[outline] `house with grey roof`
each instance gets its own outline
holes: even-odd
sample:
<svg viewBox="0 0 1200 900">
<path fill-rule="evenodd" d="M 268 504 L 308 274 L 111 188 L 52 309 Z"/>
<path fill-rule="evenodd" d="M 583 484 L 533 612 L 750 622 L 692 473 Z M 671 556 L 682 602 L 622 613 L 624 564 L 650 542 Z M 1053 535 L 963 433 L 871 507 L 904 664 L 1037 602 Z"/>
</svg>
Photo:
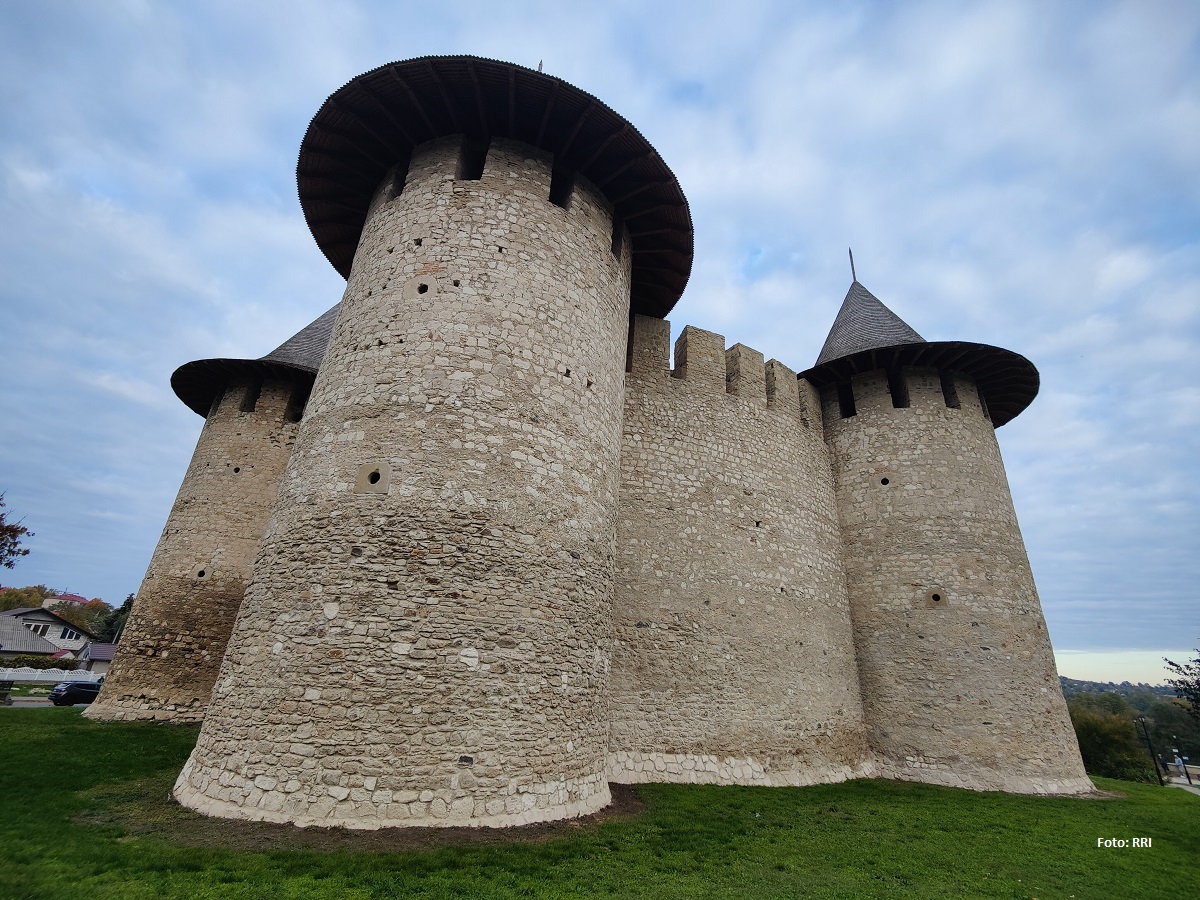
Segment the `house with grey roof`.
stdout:
<svg viewBox="0 0 1200 900">
<path fill-rule="evenodd" d="M 90 641 L 94 640 L 96 636 L 85 629 L 46 609 L 25 607 L 0 612 L 0 622 L 12 623 L 35 636 L 50 647 L 49 654 L 61 650 L 70 651 L 73 658 Z M 48 651 L 38 650 L 30 650 L 21 652 L 41 653 Z"/>
</svg>

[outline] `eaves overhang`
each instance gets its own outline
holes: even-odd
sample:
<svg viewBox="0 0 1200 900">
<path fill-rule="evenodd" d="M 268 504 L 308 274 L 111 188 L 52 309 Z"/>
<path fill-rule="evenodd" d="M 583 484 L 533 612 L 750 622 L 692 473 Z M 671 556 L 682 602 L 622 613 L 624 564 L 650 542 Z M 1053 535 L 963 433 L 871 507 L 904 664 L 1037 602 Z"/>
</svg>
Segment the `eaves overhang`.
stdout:
<svg viewBox="0 0 1200 900">
<path fill-rule="evenodd" d="M 1040 386 L 1040 377 L 1034 365 L 1023 355 L 994 346 L 967 342 L 951 341 L 947 342 L 916 342 L 869 349 L 847 355 L 810 368 L 799 375 L 818 388 L 850 382 L 853 376 L 880 369 L 893 370 L 902 367 L 926 367 L 961 372 L 973 378 L 984 400 L 994 426 L 999 427 L 1010 421 L 1027 408 L 1037 394 Z"/>
<path fill-rule="evenodd" d="M 692 267 L 694 244 L 689 205 L 675 176 L 639 131 L 600 100 L 558 78 L 510 63 L 471 56 L 433 56 L 390 63 L 356 77 L 333 93 L 314 116 L 302 142 L 297 168 L 299 198 L 308 225 L 322 252 L 341 275 L 348 278 L 371 198 L 391 167 L 408 159 L 415 145 L 460 133 L 470 139 L 510 138 L 554 154 L 555 165 L 570 168 L 590 181 L 612 205 L 615 217 L 627 227 L 632 241 L 631 309 L 635 313 L 664 318 L 682 294 Z"/>
</svg>

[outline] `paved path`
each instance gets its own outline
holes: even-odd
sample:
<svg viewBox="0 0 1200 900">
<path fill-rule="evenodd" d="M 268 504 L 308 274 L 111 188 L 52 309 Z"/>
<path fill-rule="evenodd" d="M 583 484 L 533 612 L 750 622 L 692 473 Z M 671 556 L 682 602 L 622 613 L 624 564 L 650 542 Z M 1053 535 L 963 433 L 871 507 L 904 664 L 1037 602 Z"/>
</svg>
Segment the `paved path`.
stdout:
<svg viewBox="0 0 1200 900">
<path fill-rule="evenodd" d="M 1200 787 L 1195 784 L 1190 785 L 1183 779 L 1176 780 L 1172 778 L 1167 781 L 1167 786 L 1177 787 L 1195 794 L 1200 795 Z"/>
</svg>

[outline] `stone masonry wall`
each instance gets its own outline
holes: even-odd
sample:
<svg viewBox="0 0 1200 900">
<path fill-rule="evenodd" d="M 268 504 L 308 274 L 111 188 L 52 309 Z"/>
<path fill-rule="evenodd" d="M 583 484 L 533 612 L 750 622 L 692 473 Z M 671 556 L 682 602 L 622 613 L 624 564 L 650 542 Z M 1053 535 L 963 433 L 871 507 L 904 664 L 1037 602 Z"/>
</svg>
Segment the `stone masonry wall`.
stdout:
<svg viewBox="0 0 1200 900">
<path fill-rule="evenodd" d="M 610 776 L 615 782 L 689 782 L 790 785 L 835 781 L 863 773 L 866 749 L 831 476 L 816 394 L 788 368 L 740 344 L 726 351 L 721 335 L 686 327 L 676 344 L 676 371 L 668 371 L 669 322 L 637 316 L 634 323 L 627 378 L 618 541 Z"/>
<path fill-rule="evenodd" d="M 380 186 L 367 219 L 339 315 L 196 749 L 176 784 L 176 796 L 188 807 L 227 817 L 364 828 L 392 825 L 506 825 L 586 814 L 605 805 L 613 562 L 630 268 L 627 240 L 614 255 L 611 214 L 601 194 L 580 178 L 565 209 L 548 201 L 552 160 L 524 144 L 493 140 L 481 180 L 456 180 L 459 141 L 446 139 L 416 147 L 406 179 L 398 172 Z"/>
<path fill-rule="evenodd" d="M 231 384 L 207 417 L 188 469 L 129 616 L 118 651 L 98 698 L 84 713 L 94 719 L 152 719 L 185 722 L 202 720 L 258 548 L 298 427 L 285 416 L 295 385 L 270 377 L 262 385 L 252 412 L 243 411 L 250 383 Z"/>
<path fill-rule="evenodd" d="M 884 776 L 979 789 L 1031 793 L 1070 793 L 1090 791 L 1058 681 L 1051 648 L 994 433 L 971 378 L 953 374 L 959 408 L 948 407 L 937 371 L 905 368 L 909 408 L 894 408 L 885 373 L 880 370 L 855 377 L 852 387 L 857 414 L 842 419 L 835 390 L 825 394 L 825 428 L 832 455 L 846 557 L 847 582 L 870 746 Z"/>
</svg>

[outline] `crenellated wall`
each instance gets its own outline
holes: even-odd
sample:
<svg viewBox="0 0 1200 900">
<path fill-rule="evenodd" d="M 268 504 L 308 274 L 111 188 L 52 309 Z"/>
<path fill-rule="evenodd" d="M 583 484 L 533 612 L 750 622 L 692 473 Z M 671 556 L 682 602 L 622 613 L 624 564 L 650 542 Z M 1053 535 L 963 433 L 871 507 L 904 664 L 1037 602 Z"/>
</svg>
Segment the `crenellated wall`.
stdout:
<svg viewBox="0 0 1200 900">
<path fill-rule="evenodd" d="M 288 418 L 294 392 L 308 387 L 270 376 L 260 384 L 257 380 L 234 382 L 219 395 L 207 417 L 191 461 L 126 623 L 118 650 L 98 698 L 83 714 L 94 719 L 152 719 L 182 722 L 202 721 L 265 526 L 296 434 L 297 424 Z"/>
<path fill-rule="evenodd" d="M 385 178 L 373 200 L 339 314 L 199 739 L 174 791 L 182 804 L 224 817 L 368 828 L 410 824 L 507 825 L 586 814 L 609 803 L 606 766 L 614 547 L 630 273 L 628 241 L 614 242 L 611 215 L 604 197 L 580 177 L 564 207 L 550 201 L 551 158 L 525 144 L 493 140 L 481 178 L 468 181 L 458 139 L 440 139 L 416 147 L 408 170 Z"/>
<path fill-rule="evenodd" d="M 815 392 L 786 366 L 740 344 L 726 350 L 721 335 L 685 327 L 675 346 L 675 370 L 668 369 L 670 323 L 637 315 L 632 325 L 626 388 L 618 534 L 610 776 L 616 782 L 668 781 L 783 785 L 834 781 L 864 773 L 865 742 L 831 475 Z"/>
<path fill-rule="evenodd" d="M 869 742 L 884 776 L 978 789 L 1033 793 L 1074 793 L 1094 790 L 1084 773 L 1057 676 L 1053 656 L 993 428 L 972 380 L 964 374 L 905 368 L 891 375 L 879 369 L 853 378 L 853 409 L 831 387 L 824 396 L 825 429 L 831 451 L 846 559 L 847 582 Z"/>
</svg>

